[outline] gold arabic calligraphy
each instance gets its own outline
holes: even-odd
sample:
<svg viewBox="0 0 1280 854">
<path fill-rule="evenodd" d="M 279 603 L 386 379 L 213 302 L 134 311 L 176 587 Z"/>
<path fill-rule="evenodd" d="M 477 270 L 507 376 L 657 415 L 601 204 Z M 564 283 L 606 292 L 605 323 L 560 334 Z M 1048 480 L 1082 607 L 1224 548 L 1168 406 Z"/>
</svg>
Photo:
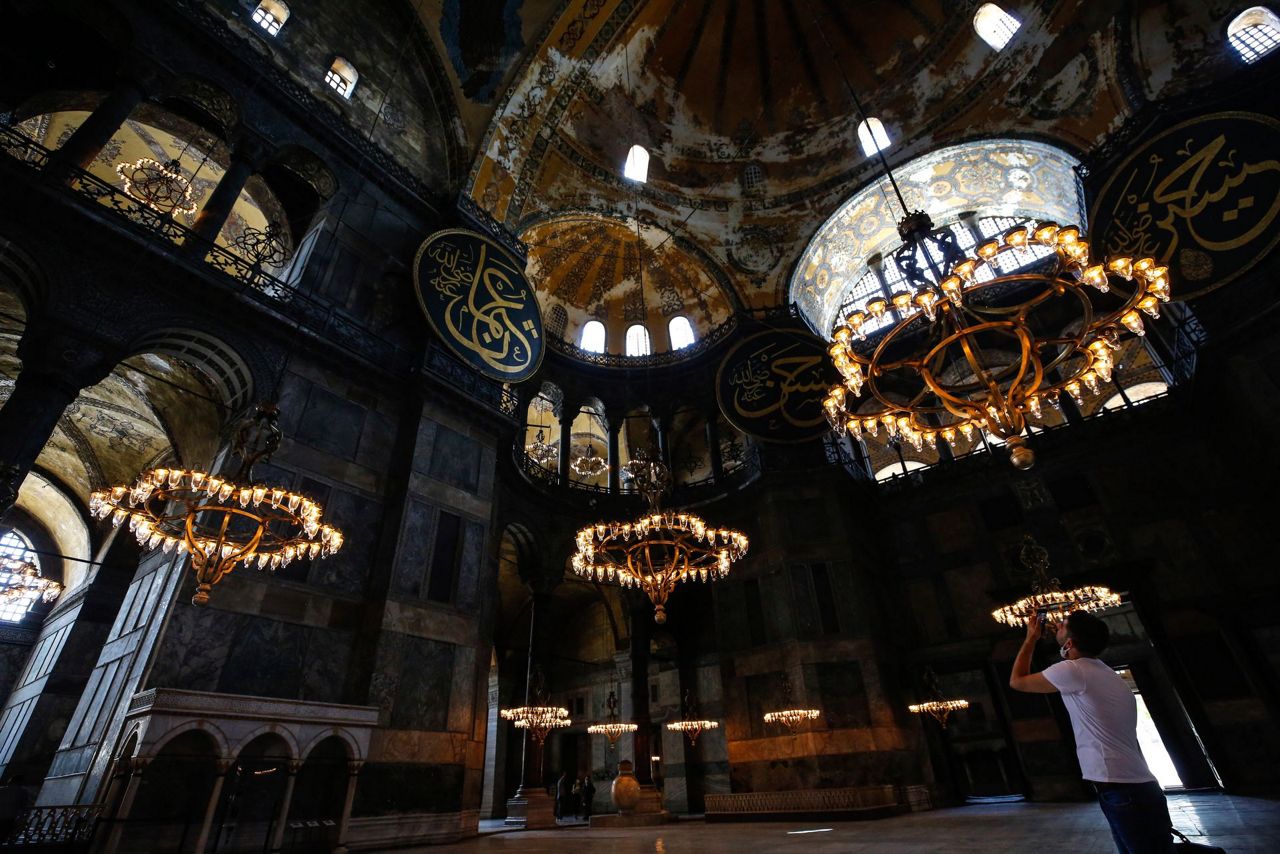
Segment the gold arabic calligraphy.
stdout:
<svg viewBox="0 0 1280 854">
<path fill-rule="evenodd" d="M 1280 187 L 1274 179 L 1280 178 L 1280 161 L 1270 157 L 1250 159 L 1228 141 L 1229 131 L 1217 132 L 1219 116 L 1207 116 L 1190 124 L 1211 123 L 1216 131 L 1198 141 L 1193 127 L 1176 128 L 1169 133 L 1182 135 L 1181 144 L 1170 157 L 1161 156 L 1162 146 L 1142 160 L 1135 157 L 1110 210 L 1112 218 L 1104 238 L 1108 254 L 1151 255 L 1169 263 L 1180 249 L 1222 253 L 1241 248 L 1268 232 L 1280 211 Z M 1270 173 L 1273 180 L 1259 185 L 1258 178 Z"/>
<path fill-rule="evenodd" d="M 789 426 L 794 429 L 808 430 L 824 422 L 820 399 L 828 387 L 823 374 L 821 354 L 794 352 L 802 347 L 798 343 L 782 346 L 774 339 L 756 349 L 734 367 L 728 381 L 733 390 L 732 405 L 735 413 L 747 422 L 765 422 L 770 431 L 787 431 Z"/>
<path fill-rule="evenodd" d="M 444 322 L 453 341 L 474 354 L 486 365 L 504 374 L 520 373 L 530 366 L 536 354 L 532 342 L 540 337 L 535 311 L 529 312 L 532 296 L 519 271 L 490 251 L 490 247 L 478 241 L 460 244 L 446 239 L 433 242 L 426 254 L 435 265 L 429 283 L 444 304 Z"/>
</svg>

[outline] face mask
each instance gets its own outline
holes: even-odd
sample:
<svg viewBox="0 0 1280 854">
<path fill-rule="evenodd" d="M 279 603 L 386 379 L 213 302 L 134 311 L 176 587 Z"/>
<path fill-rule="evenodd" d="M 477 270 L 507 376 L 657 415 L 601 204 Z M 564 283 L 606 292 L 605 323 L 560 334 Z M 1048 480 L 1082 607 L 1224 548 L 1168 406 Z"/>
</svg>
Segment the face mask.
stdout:
<svg viewBox="0 0 1280 854">
<path fill-rule="evenodd" d="M 1060 656 L 1065 660 L 1069 660 L 1069 653 L 1070 647 L 1063 645 L 1060 648 Z"/>
</svg>

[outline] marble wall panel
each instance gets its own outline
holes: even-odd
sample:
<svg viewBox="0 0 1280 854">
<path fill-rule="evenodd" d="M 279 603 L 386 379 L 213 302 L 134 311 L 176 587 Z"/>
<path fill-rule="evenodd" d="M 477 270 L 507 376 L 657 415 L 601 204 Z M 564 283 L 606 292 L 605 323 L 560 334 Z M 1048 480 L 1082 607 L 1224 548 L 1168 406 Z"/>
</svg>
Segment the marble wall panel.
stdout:
<svg viewBox="0 0 1280 854">
<path fill-rule="evenodd" d="M 437 512 L 436 508 L 422 500 L 411 498 L 406 509 L 402 525 L 399 547 L 397 551 L 393 588 L 396 595 L 415 598 L 421 595 L 424 576 L 429 562 Z"/>
<path fill-rule="evenodd" d="M 355 460 L 359 464 L 378 471 L 384 471 L 390 463 L 392 448 L 395 438 L 395 424 L 393 420 L 374 411 L 369 411 L 366 417 Z"/>
<path fill-rule="evenodd" d="M 196 607 L 180 599 L 174 606 L 151 669 L 147 687 L 163 687 L 197 691 L 217 691 L 222 681 L 223 671 L 233 644 L 251 617 L 212 607 Z"/>
<path fill-rule="evenodd" d="M 368 762 L 362 768 L 352 812 L 353 816 L 384 815 L 394 813 L 455 812 L 461 809 L 462 803 L 464 768 L 460 765 L 436 765 Z"/>
<path fill-rule="evenodd" d="M 362 589 L 370 566 L 373 562 L 382 513 L 382 505 L 374 499 L 335 489 L 326 510 L 326 518 L 345 533 L 343 548 L 335 555 L 316 561 L 311 573 L 313 582 L 349 593 L 359 593 Z"/>
<path fill-rule="evenodd" d="M 467 436 L 444 427 L 438 427 L 428 475 L 433 478 L 473 493 L 477 492 L 480 478 L 480 444 Z"/>
<path fill-rule="evenodd" d="M 447 728 L 454 674 L 455 645 L 418 637 L 401 636 L 400 672 L 391 713 L 391 727 L 405 729 L 443 730 Z"/>
<path fill-rule="evenodd" d="M 328 630 L 312 628 L 308 632 L 306 652 L 303 667 L 300 698 L 309 701 L 339 703 L 362 699 L 343 697 L 343 685 L 351 650 L 352 639 L 349 633 L 339 633 Z"/>
<path fill-rule="evenodd" d="M 805 683 L 817 686 L 826 718 L 834 728 L 865 727 L 871 724 L 871 713 L 861 667 L 857 662 L 842 663 L 819 663 L 805 666 L 810 668 L 814 678 L 810 679 L 806 673 Z"/>
<path fill-rule="evenodd" d="M 459 562 L 455 604 L 459 609 L 469 612 L 477 611 L 480 603 L 480 588 L 485 564 L 487 527 L 483 524 L 472 520 L 465 520 L 462 546 Z"/>
<path fill-rule="evenodd" d="M 7 696 L 15 685 L 20 674 L 25 665 L 32 648 L 31 643 L 0 643 L 0 696 Z"/>
<path fill-rule="evenodd" d="M 419 423 L 412 462 L 413 471 L 423 475 L 429 474 L 434 450 L 435 438 L 439 425 L 427 418 L 423 418 Z"/>
<path fill-rule="evenodd" d="M 313 630 L 303 626 L 258 618 L 246 618 L 244 625 L 234 638 L 222 672 L 218 690 L 222 692 L 284 698 L 295 698 L 301 695 L 306 660 L 308 636 Z"/>
<path fill-rule="evenodd" d="M 365 407 L 320 388 L 313 387 L 308 395 L 307 402 L 292 438 L 299 442 L 346 460 L 354 460 L 358 449 L 366 415 Z"/>
</svg>

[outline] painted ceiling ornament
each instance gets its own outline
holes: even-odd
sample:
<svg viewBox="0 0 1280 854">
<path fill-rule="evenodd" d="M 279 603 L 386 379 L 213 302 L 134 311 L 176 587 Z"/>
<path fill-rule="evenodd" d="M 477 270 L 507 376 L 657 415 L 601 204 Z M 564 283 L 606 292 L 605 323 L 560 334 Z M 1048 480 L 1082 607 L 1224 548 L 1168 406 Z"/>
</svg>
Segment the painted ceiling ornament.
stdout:
<svg viewBox="0 0 1280 854">
<path fill-rule="evenodd" d="M 576 537 L 576 550 L 571 559 L 571 566 L 577 575 L 598 582 L 616 583 L 625 588 L 640 588 L 655 606 L 655 623 L 666 623 L 666 601 L 676 585 L 685 581 L 708 581 L 727 577 L 732 563 L 744 557 L 749 543 L 745 534 L 726 528 L 715 528 L 694 514 L 676 511 L 662 511 L 660 497 L 671 487 L 671 474 L 652 452 L 637 452 L 625 467 L 631 481 L 648 502 L 650 512 L 629 522 L 603 521 L 581 528 Z"/>
<path fill-rule="evenodd" d="M 184 176 L 180 162 L 175 158 L 164 164 L 147 156 L 130 163 L 120 163 L 114 167 L 123 184 L 124 191 L 130 196 L 156 212 L 167 215 L 194 214 L 197 208 L 191 182 Z"/>
<path fill-rule="evenodd" d="M 343 532 L 323 522 L 321 505 L 302 495 L 255 481 L 252 472 L 254 464 L 267 461 L 280 444 L 279 411 L 275 404 L 263 403 L 237 428 L 232 451 L 242 462 L 230 479 L 200 470 L 161 467 L 142 472 L 135 484 L 92 493 L 89 510 L 96 519 L 110 518 L 114 526 L 125 524 L 143 548 L 190 556 L 197 586 L 191 603 L 202 606 L 209 601 L 211 588 L 240 564 L 274 571 L 296 560 L 323 558 L 338 552 L 343 543 Z"/>
<path fill-rule="evenodd" d="M 415 288 L 420 305 L 434 331 L 457 357 L 482 374 L 504 382 L 519 382 L 529 378 L 540 366 L 544 351 L 543 323 L 538 301 L 524 274 L 525 264 L 489 236 L 463 229 L 447 229 L 433 234 L 422 243 L 414 262 Z"/>
<path fill-rule="evenodd" d="M 1032 578 L 1032 595 L 995 610 L 991 614 L 996 621 L 1012 627 L 1025 626 L 1034 614 L 1040 614 L 1047 622 L 1054 623 L 1064 620 L 1068 614 L 1074 611 L 1094 612 L 1116 607 L 1121 604 L 1121 596 L 1104 586 L 1088 585 L 1063 591 L 1059 578 L 1049 576 L 1049 554 L 1029 533 L 1024 538 L 1019 550 L 1019 560 Z"/>
<path fill-rule="evenodd" d="M 36 565 L 29 561 L 7 555 L 0 557 L 0 600 L 10 603 L 21 600 L 31 604 L 38 600 L 46 603 L 53 602 L 61 594 L 63 587 L 60 583 L 44 578 Z"/>
<path fill-rule="evenodd" d="M 1107 254 L 1132 257 L 1150 256 L 1170 268 L 1178 280 L 1188 283 L 1189 292 L 1180 294 L 1180 299 L 1191 299 L 1227 284 L 1265 258 L 1280 241 L 1280 230 L 1275 227 L 1280 208 L 1280 122 L 1270 116 L 1244 112 L 1226 112 L 1198 116 L 1130 146 L 1128 156 L 1114 169 L 1095 199 L 1090 215 L 1095 241 Z"/>
<path fill-rule="evenodd" d="M 824 342 L 807 332 L 796 329 L 776 328 L 750 335 L 733 346 L 721 362 L 716 379 L 717 402 L 726 419 L 741 432 L 767 441 L 791 443 L 811 440 L 824 434 L 828 428 L 823 406 L 824 393 L 836 377 L 827 363 Z"/>
</svg>

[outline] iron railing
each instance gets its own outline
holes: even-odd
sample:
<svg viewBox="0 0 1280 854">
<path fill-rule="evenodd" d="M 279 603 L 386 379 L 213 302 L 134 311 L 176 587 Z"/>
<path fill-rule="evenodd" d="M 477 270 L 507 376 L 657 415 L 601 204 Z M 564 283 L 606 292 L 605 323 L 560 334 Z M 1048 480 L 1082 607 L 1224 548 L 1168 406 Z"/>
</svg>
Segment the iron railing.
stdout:
<svg viewBox="0 0 1280 854">
<path fill-rule="evenodd" d="M 71 847 L 81 844 L 87 845 L 94 837 L 103 809 L 101 804 L 88 805 L 56 805 L 32 807 L 20 814 L 7 838 L 0 840 L 4 847 L 66 846 Z"/>
<path fill-rule="evenodd" d="M 73 166 L 60 165 L 50 170 L 52 152 L 11 126 L 0 128 L 0 149 L 13 160 L 48 178 L 46 185 L 72 197 L 89 212 L 108 211 L 111 219 L 144 239 L 156 240 L 201 266 L 226 288 L 275 312 L 283 313 L 311 334 L 382 370 L 408 373 L 418 359 L 416 353 L 385 338 L 344 313 L 263 269 L 262 264 L 208 241 L 167 215 L 157 212 L 103 179 Z M 432 341 L 421 364 L 429 372 L 508 419 L 515 419 L 518 404 L 512 391 L 464 366 Z"/>
</svg>

